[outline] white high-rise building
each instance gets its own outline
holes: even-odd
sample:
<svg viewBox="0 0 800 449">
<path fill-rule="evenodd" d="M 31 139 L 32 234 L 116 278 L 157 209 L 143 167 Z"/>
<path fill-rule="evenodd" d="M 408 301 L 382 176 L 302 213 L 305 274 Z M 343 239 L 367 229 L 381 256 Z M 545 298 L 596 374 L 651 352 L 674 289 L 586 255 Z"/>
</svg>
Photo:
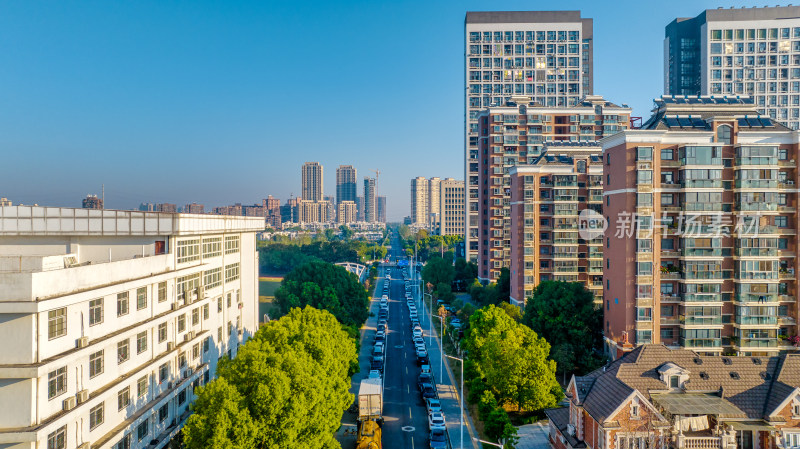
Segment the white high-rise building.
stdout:
<svg viewBox="0 0 800 449">
<path fill-rule="evenodd" d="M 577 104 L 578 100 L 593 93 L 593 19 L 581 18 L 580 11 L 489 11 L 485 12 L 467 12 L 465 22 L 465 176 L 467 192 L 465 241 L 468 260 L 476 260 L 478 248 L 478 229 L 479 225 L 478 204 L 479 189 L 478 178 L 478 112 L 490 107 L 503 106 L 513 97 L 524 96 L 543 106 L 566 107 Z"/>
<path fill-rule="evenodd" d="M 256 232 L 264 229 L 264 218 L 20 206 L 0 207 L 0 323 L 0 405 L 0 448 L 95 449 L 164 448 L 186 422 L 194 388 L 213 379 L 219 356 L 232 355 L 258 328 L 258 317 Z"/>
<path fill-rule="evenodd" d="M 753 97 L 757 110 L 795 130 L 800 128 L 800 6 L 790 6 L 718 9 L 707 9 L 694 18 L 678 18 L 665 27 L 664 56 L 664 90 L 666 94 L 675 95 L 745 96 Z"/>
<path fill-rule="evenodd" d="M 429 215 L 429 184 L 427 179 L 423 177 L 418 177 L 411 180 L 410 190 L 411 208 L 411 223 L 419 227 L 425 227 L 428 225 Z"/>
</svg>

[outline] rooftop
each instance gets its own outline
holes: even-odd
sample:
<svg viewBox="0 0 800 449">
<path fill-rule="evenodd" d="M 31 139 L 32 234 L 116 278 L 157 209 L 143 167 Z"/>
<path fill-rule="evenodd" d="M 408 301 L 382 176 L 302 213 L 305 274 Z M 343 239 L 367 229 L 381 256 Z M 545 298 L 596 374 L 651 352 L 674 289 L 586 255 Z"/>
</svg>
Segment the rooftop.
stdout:
<svg viewBox="0 0 800 449">
<path fill-rule="evenodd" d="M 29 236 L 110 236 L 189 235 L 226 232 L 257 232 L 264 230 L 265 224 L 263 217 L 227 216 L 115 210 L 107 210 L 30 206 L 1 206 L 0 211 L 0 237 Z"/>
<path fill-rule="evenodd" d="M 789 131 L 790 129 L 768 117 L 760 115 L 752 99 L 747 96 L 705 96 L 665 95 L 654 100 L 653 115 L 642 125 L 641 129 L 648 130 L 671 130 L 678 129 L 682 130 L 711 131 L 713 119 L 719 117 L 727 120 L 736 119 L 739 129 Z"/>
</svg>

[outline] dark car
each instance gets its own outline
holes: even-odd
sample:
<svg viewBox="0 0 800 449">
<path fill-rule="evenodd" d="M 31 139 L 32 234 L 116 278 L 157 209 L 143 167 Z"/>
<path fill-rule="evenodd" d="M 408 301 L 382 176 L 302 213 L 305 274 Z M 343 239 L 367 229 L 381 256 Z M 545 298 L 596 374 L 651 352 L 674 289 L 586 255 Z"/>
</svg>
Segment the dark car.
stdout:
<svg viewBox="0 0 800 449">
<path fill-rule="evenodd" d="M 421 389 L 423 384 L 431 384 L 433 383 L 433 379 L 430 373 L 422 373 L 424 374 L 420 374 L 419 378 L 418 383 L 419 388 Z"/>
<path fill-rule="evenodd" d="M 382 374 L 383 370 L 384 362 L 384 358 L 382 355 L 378 355 L 373 357 L 370 365 L 370 369 L 373 370 L 377 370 L 381 372 Z"/>
<path fill-rule="evenodd" d="M 436 429 L 431 430 L 430 437 L 430 449 L 446 449 L 447 447 L 446 435 L 443 429 L 436 428 Z"/>
<path fill-rule="evenodd" d="M 423 399 L 428 398 L 434 398 L 436 397 L 436 393 L 434 388 L 431 384 L 427 383 L 423 383 L 420 388 Z"/>
<path fill-rule="evenodd" d="M 418 349 L 417 354 L 417 363 L 420 365 L 429 364 L 429 359 L 428 355 L 426 351 L 419 351 Z"/>
</svg>

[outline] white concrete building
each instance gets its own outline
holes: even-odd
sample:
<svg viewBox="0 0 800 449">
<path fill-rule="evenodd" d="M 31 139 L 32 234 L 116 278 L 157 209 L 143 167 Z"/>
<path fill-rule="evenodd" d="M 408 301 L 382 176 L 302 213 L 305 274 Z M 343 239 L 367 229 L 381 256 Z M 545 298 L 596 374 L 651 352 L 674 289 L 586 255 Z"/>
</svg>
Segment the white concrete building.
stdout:
<svg viewBox="0 0 800 449">
<path fill-rule="evenodd" d="M 194 387 L 212 379 L 220 354 L 231 354 L 258 329 L 256 232 L 264 229 L 263 218 L 20 206 L 0 207 L 0 342 L 0 405 L 0 448 L 38 449 L 164 448 L 187 419 Z"/>
</svg>

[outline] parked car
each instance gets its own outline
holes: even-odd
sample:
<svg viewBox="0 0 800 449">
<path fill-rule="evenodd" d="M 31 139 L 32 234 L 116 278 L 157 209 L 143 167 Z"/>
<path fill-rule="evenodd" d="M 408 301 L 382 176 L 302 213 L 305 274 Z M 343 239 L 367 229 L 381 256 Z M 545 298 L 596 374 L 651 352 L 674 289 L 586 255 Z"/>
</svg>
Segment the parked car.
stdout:
<svg viewBox="0 0 800 449">
<path fill-rule="evenodd" d="M 436 393 L 434 388 L 432 384 L 426 383 L 427 384 L 422 384 L 420 389 L 423 399 L 431 398 L 435 398 L 436 397 Z"/>
<path fill-rule="evenodd" d="M 420 368 L 421 373 L 431 373 L 430 365 L 424 364 L 426 365 L 422 365 Z"/>
<path fill-rule="evenodd" d="M 370 369 L 372 370 L 376 370 L 382 373 L 383 373 L 384 363 L 384 357 L 383 355 L 379 355 L 377 356 L 373 356 L 372 361 L 371 359 Z"/>
<path fill-rule="evenodd" d="M 431 413 L 437 412 L 441 413 L 442 412 L 440 400 L 436 398 L 427 398 L 426 401 L 426 407 L 428 411 L 429 415 Z"/>
<path fill-rule="evenodd" d="M 382 355 L 384 352 L 384 346 L 383 342 L 376 342 L 373 349 L 373 355 Z"/>
<path fill-rule="evenodd" d="M 377 331 L 386 331 L 386 325 L 384 324 L 379 323 L 377 327 Z"/>
<path fill-rule="evenodd" d="M 385 331 L 378 331 L 377 333 L 376 331 L 375 340 L 377 342 L 381 342 L 385 341 L 386 336 Z"/>
<path fill-rule="evenodd" d="M 429 362 L 429 358 L 427 352 L 428 351 L 418 349 L 417 352 L 417 363 L 421 365 L 424 364 L 428 364 Z"/>
<path fill-rule="evenodd" d="M 418 378 L 418 385 L 421 389 L 423 384 L 427 383 L 431 384 L 435 383 L 433 381 L 433 376 L 429 373 L 421 373 Z"/>
<path fill-rule="evenodd" d="M 418 327 L 415 327 L 413 330 L 413 336 L 416 337 L 422 337 L 422 329 Z"/>
<path fill-rule="evenodd" d="M 430 449 L 447 449 L 446 433 L 444 429 L 437 428 L 430 431 Z"/>
<path fill-rule="evenodd" d="M 428 415 L 428 421 L 430 430 L 438 429 L 445 430 L 446 428 L 445 418 L 442 412 L 433 412 Z"/>
<path fill-rule="evenodd" d="M 380 371 L 376 370 L 370 370 L 368 377 L 368 378 L 372 379 L 376 378 L 379 379 L 381 378 L 381 374 Z"/>
</svg>

